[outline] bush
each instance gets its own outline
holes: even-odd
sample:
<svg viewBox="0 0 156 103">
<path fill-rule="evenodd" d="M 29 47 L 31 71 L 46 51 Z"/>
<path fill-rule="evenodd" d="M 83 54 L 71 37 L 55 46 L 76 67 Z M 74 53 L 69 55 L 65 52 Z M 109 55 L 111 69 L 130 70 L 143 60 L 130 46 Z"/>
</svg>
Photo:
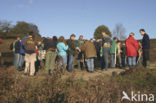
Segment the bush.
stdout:
<svg viewBox="0 0 156 103">
<path fill-rule="evenodd" d="M 108 34 L 110 37 L 112 35 L 108 27 L 104 25 L 100 25 L 102 26 L 98 26 L 95 31 L 94 34 L 94 38 L 101 39 L 102 37 L 102 33 L 103 31 L 107 33 L 105 34 Z"/>
</svg>

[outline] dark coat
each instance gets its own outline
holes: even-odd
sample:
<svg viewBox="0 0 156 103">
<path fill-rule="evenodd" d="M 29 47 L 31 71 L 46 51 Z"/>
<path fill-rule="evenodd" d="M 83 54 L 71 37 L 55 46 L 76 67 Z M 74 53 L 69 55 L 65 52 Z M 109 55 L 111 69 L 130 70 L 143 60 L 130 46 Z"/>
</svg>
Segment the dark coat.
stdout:
<svg viewBox="0 0 156 103">
<path fill-rule="evenodd" d="M 148 35 L 146 33 L 143 37 L 142 42 L 142 48 L 145 49 L 150 49 L 150 39 Z"/>
<path fill-rule="evenodd" d="M 43 42 L 44 46 L 44 50 L 49 50 L 50 48 L 54 50 L 55 48 L 56 50 L 57 41 L 55 41 L 51 39 L 44 39 Z"/>
<path fill-rule="evenodd" d="M 20 53 L 21 43 L 20 41 L 16 41 L 15 44 L 15 53 Z"/>
<path fill-rule="evenodd" d="M 69 48 L 68 50 L 68 54 L 75 55 L 76 55 L 76 41 L 74 40 L 67 40 L 67 44 Z"/>
</svg>

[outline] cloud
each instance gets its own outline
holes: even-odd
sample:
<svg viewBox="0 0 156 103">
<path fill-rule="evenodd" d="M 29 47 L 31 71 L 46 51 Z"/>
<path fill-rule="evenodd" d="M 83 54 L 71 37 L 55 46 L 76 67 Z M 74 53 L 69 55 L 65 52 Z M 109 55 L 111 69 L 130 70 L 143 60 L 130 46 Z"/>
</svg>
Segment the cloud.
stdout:
<svg viewBox="0 0 156 103">
<path fill-rule="evenodd" d="M 28 0 L 28 3 L 31 4 L 33 3 L 33 0 Z"/>
</svg>

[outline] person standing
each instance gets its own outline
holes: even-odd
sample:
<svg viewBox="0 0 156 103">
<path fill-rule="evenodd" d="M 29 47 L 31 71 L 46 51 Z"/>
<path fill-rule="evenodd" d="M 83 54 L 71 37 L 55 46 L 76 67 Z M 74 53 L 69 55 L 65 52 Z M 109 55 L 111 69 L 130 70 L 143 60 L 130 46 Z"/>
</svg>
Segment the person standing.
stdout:
<svg viewBox="0 0 156 103">
<path fill-rule="evenodd" d="M 54 35 L 53 39 L 48 38 L 46 41 L 45 45 L 46 44 L 45 46 L 44 44 L 44 47 L 46 51 L 45 68 L 47 74 L 48 72 L 49 76 L 53 71 L 55 68 L 55 62 L 57 54 L 56 51 L 57 39 Z"/>
<path fill-rule="evenodd" d="M 77 57 L 78 64 L 78 68 L 82 70 L 84 69 L 84 53 L 81 51 L 79 51 L 78 54 L 78 59 Z M 84 43 L 83 36 L 81 34 L 78 41 L 78 47 L 80 47 L 84 45 Z"/>
<path fill-rule="evenodd" d="M 103 31 L 102 34 L 103 36 L 102 41 L 103 53 L 104 61 L 105 67 L 104 65 L 104 70 L 108 70 L 108 63 L 109 65 L 108 61 L 108 57 L 110 53 L 110 49 L 112 41 L 110 36 L 106 34 L 107 33 Z"/>
<path fill-rule="evenodd" d="M 2 60 L 1 55 L 1 50 L 0 53 L 0 66 L 1 64 L 1 58 Z M 0 39 L 0 44 L 2 44 L 2 42 L 3 42 L 1 38 Z"/>
<path fill-rule="evenodd" d="M 116 57 L 115 52 L 116 54 L 116 50 L 117 46 L 116 48 L 118 39 L 117 37 L 114 37 L 112 43 L 110 50 L 111 58 L 111 67 L 114 68 L 115 68 L 115 63 L 116 65 L 115 60 L 116 62 L 115 58 L 116 59 L 115 55 Z"/>
<path fill-rule="evenodd" d="M 61 36 L 58 40 L 57 49 L 58 51 L 58 55 L 62 57 L 62 61 L 61 63 L 66 69 L 67 63 L 67 55 L 68 45 L 67 45 L 64 43 L 65 41 L 63 36 Z"/>
<path fill-rule="evenodd" d="M 94 58 L 98 57 L 97 56 L 96 53 L 96 49 L 94 44 L 94 40 L 92 38 L 90 41 L 86 41 L 83 47 L 82 45 L 80 48 L 80 51 L 84 51 L 86 58 L 87 65 L 88 69 L 89 72 L 93 72 L 94 70 Z"/>
<path fill-rule="evenodd" d="M 129 36 L 128 40 L 127 38 L 126 41 L 127 54 L 129 67 L 132 68 L 136 66 L 136 63 L 137 51 L 139 47 L 137 40 L 134 38 L 134 33 L 130 33 Z"/>
<path fill-rule="evenodd" d="M 25 49 L 25 69 L 24 73 L 27 75 L 34 76 L 35 74 L 35 68 L 36 56 L 36 52 L 35 54 L 37 42 L 36 43 L 33 36 L 33 32 L 31 32 L 30 31 L 29 36 L 23 43 L 23 45 Z"/>
<path fill-rule="evenodd" d="M 21 42 L 21 38 L 19 37 L 17 37 L 17 42 L 16 40 L 15 45 L 14 58 L 14 65 L 16 68 L 16 69 L 20 70 L 20 64 L 19 66 L 20 60 L 20 54 Z"/>
<path fill-rule="evenodd" d="M 97 38 L 94 43 L 96 49 L 97 55 L 97 60 L 100 61 L 101 60 L 100 56 L 100 52 L 101 46 L 100 42 Z"/>
<path fill-rule="evenodd" d="M 29 38 L 29 35 L 26 34 L 26 35 L 21 41 L 20 54 L 20 59 L 19 66 L 19 70 L 23 70 L 23 68 L 25 60 L 24 61 L 25 55 L 25 47 L 23 45 L 24 41 L 28 38 Z"/>
<path fill-rule="evenodd" d="M 76 54 L 76 45 L 75 36 L 76 38 L 75 34 L 73 34 L 69 37 L 71 38 L 67 41 L 67 45 L 69 46 L 68 53 L 68 63 L 67 68 L 70 73 L 72 71 L 72 67 L 74 59 L 74 57 Z"/>
<path fill-rule="evenodd" d="M 122 64 L 121 55 L 121 42 L 119 40 L 117 44 L 116 54 L 116 58 L 117 66 L 120 68 L 122 68 Z"/>
<path fill-rule="evenodd" d="M 124 67 L 125 69 L 127 62 L 127 57 L 126 56 L 127 50 L 125 42 L 123 42 L 121 48 L 121 55 L 122 63 L 122 67 Z"/>
<path fill-rule="evenodd" d="M 143 56 L 143 66 L 149 68 L 150 68 L 150 40 L 149 36 L 145 31 L 144 29 L 140 29 L 140 33 L 143 37 L 142 42 Z"/>
</svg>

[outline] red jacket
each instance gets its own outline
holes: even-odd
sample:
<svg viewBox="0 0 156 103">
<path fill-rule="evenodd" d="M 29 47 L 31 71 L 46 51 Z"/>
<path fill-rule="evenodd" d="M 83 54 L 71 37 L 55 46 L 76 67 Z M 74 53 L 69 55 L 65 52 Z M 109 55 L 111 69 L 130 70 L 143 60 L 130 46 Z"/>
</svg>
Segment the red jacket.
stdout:
<svg viewBox="0 0 156 103">
<path fill-rule="evenodd" d="M 0 45 L 2 43 L 2 39 L 0 37 Z"/>
<path fill-rule="evenodd" d="M 136 39 L 133 38 L 135 37 L 129 37 L 126 41 L 127 55 L 129 57 L 136 57 L 137 55 L 137 51 L 139 47 L 138 43 Z"/>
</svg>

